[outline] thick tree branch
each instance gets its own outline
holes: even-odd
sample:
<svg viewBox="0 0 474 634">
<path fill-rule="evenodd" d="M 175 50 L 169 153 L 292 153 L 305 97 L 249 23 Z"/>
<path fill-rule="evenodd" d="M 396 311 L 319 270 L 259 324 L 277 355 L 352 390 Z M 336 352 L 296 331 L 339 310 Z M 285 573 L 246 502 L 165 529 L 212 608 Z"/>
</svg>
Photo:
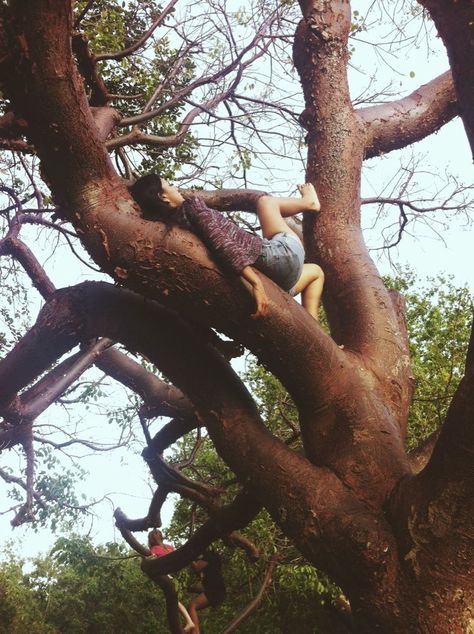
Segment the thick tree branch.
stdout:
<svg viewBox="0 0 474 634">
<path fill-rule="evenodd" d="M 415 477 L 402 480 L 389 505 L 395 525 L 399 532 L 401 553 L 413 571 L 423 568 L 425 572 L 425 583 L 430 579 L 434 589 L 445 575 L 460 575 L 470 577 L 474 574 L 474 542 L 472 538 L 472 518 L 474 514 L 474 472 L 472 460 L 474 449 L 474 367 L 470 366 L 462 380 L 453 399 L 440 432 L 428 441 L 427 449 L 433 449 L 428 463 Z"/>
<path fill-rule="evenodd" d="M 77 355 L 73 361 L 67 360 L 67 371 L 65 371 L 66 363 L 60 364 L 60 367 L 53 370 L 52 375 L 48 375 L 40 380 L 38 385 L 33 386 L 31 393 L 30 391 L 20 397 L 22 415 L 31 420 L 35 418 L 55 401 L 83 374 L 85 370 L 92 366 L 99 355 L 113 343 L 108 338 L 102 338 L 86 347 Z"/>
<path fill-rule="evenodd" d="M 309 259 L 319 263 L 325 272 L 325 287 L 327 291 L 325 309 L 335 341 L 371 360 L 371 365 L 382 380 L 385 390 L 393 392 L 388 399 L 398 420 L 405 426 L 404 416 L 410 396 L 410 385 L 407 371 L 408 361 L 405 349 L 400 347 L 400 336 L 397 319 L 387 292 L 366 248 L 360 225 L 360 179 L 363 156 L 365 131 L 363 123 L 353 110 L 347 78 L 348 49 L 347 45 L 351 24 L 350 6 L 346 1 L 300 2 L 304 18 L 299 25 L 295 36 L 293 56 L 303 87 L 306 108 L 303 114 L 308 130 L 308 157 L 307 180 L 315 183 L 321 202 L 322 212 L 316 216 L 308 214 L 304 221 L 304 231 Z"/>
<path fill-rule="evenodd" d="M 109 349 L 104 351 L 96 361 L 95 365 L 112 377 L 140 395 L 144 402 L 144 407 L 148 416 L 189 416 L 193 410 L 191 403 L 176 387 L 160 379 L 134 360 L 115 349 Z"/>
<path fill-rule="evenodd" d="M 360 109 L 356 111 L 366 126 L 365 155 L 366 159 L 398 149 L 405 147 L 430 135 L 435 132 L 458 114 L 457 100 L 452 77 L 451 71 L 447 71 L 442 75 L 422 86 L 409 95 L 397 101 Z"/>
<path fill-rule="evenodd" d="M 153 439 L 152 444 L 154 451 L 160 454 L 162 453 L 177 440 L 197 427 L 201 424 L 197 418 L 193 416 L 194 417 L 182 418 L 176 418 L 168 423 L 157 433 Z"/>
<path fill-rule="evenodd" d="M 0 255 L 7 254 L 15 258 L 23 267 L 32 281 L 34 287 L 37 289 L 41 296 L 45 298 L 51 295 L 55 289 L 54 285 L 33 253 L 25 243 L 14 236 L 8 236 L 0 242 Z"/>
<path fill-rule="evenodd" d="M 124 342 L 131 349 L 143 351 L 191 398 L 201 419 L 206 425 L 217 450 L 245 485 L 251 488 L 253 498 L 264 504 L 287 535 L 292 538 L 305 556 L 332 572 L 337 580 L 350 583 L 346 573 L 352 565 L 375 567 L 379 570 L 375 592 L 384 592 L 383 577 L 398 564 L 394 546 L 387 560 L 387 551 L 375 546 L 367 561 L 364 553 L 350 547 L 353 537 L 350 518 L 356 514 L 358 526 L 362 521 L 371 544 L 384 544 L 392 539 L 384 521 L 351 493 L 332 472 L 323 468 L 316 468 L 271 435 L 260 421 L 253 402 L 223 357 L 210 347 L 203 344 L 176 315 L 129 292 L 101 283 L 86 283 L 75 288 L 58 291 L 41 312 L 37 324 L 23 339 L 20 347 L 0 364 L 0 381 L 6 386 L 5 395 L 18 390 L 21 382 L 27 382 L 54 359 L 81 339 L 87 340 L 94 336 L 107 336 Z M 193 543 L 191 557 L 196 555 L 197 543 L 200 548 L 221 533 L 223 524 L 219 519 L 219 530 L 211 527 L 202 531 Z M 281 466 L 276 474 L 274 468 L 275 461 Z M 292 500 L 291 513 L 288 509 L 288 500 Z M 179 566 L 186 563 L 179 555 Z M 246 514 L 240 509 L 240 520 Z M 139 322 L 140 328 L 130 327 Z M 314 509 L 314 515 L 307 510 Z"/>
</svg>

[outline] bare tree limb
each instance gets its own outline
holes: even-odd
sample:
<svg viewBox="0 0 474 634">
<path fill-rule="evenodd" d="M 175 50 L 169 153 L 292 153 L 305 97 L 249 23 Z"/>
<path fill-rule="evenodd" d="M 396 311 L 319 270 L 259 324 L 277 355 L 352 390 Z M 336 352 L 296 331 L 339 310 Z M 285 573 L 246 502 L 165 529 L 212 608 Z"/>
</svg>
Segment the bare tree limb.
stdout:
<svg viewBox="0 0 474 634">
<path fill-rule="evenodd" d="M 458 106 L 451 71 L 447 72 L 418 89 L 409 95 L 397 101 L 360 109 L 356 111 L 358 115 L 366 125 L 365 155 L 366 159 L 401 148 L 420 140 L 436 131 L 458 114 Z"/>
</svg>

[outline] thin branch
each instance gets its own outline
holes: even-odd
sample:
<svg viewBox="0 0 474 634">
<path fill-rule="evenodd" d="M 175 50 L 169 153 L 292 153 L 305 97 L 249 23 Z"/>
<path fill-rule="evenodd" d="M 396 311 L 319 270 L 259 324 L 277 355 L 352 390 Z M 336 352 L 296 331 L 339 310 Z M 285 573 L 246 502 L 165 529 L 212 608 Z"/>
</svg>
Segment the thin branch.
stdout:
<svg viewBox="0 0 474 634">
<path fill-rule="evenodd" d="M 171 99 L 154 110 L 131 117 L 122 119 L 119 125 L 123 127 L 138 124 L 158 116 L 163 112 L 178 104 L 180 102 L 197 88 L 206 85 L 214 85 L 217 81 L 221 80 L 228 75 L 234 70 L 240 66 L 240 62 L 247 53 L 250 50 L 260 41 L 268 27 L 275 17 L 273 13 L 261 26 L 252 40 L 240 53 L 232 62 L 222 69 L 211 75 L 199 78 L 180 90 L 176 91 Z M 268 42 L 262 49 L 260 54 L 254 56 L 250 62 L 248 61 L 241 65 L 245 68 L 253 61 L 262 55 L 264 51 L 268 49 L 270 43 Z"/>
<path fill-rule="evenodd" d="M 258 592 L 255 596 L 235 618 L 231 622 L 222 632 L 222 634 L 231 634 L 236 631 L 239 626 L 257 609 L 261 602 L 264 594 L 271 581 L 272 576 L 279 559 L 279 555 L 274 555 L 271 559 L 263 580 Z"/>
<path fill-rule="evenodd" d="M 132 45 L 121 51 L 113 53 L 104 53 L 95 56 L 95 62 L 107 60 L 120 60 L 130 55 L 144 46 L 144 45 L 151 36 L 158 26 L 160 26 L 168 15 L 172 11 L 178 0 L 171 0 L 169 3 L 155 20 L 146 32 Z"/>
</svg>

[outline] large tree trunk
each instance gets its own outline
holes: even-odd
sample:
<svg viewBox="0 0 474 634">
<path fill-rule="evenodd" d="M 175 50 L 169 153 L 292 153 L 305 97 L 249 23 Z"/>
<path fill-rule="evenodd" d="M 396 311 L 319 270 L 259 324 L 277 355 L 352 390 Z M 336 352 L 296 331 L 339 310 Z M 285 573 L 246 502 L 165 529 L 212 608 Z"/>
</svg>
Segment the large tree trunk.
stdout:
<svg viewBox="0 0 474 634">
<path fill-rule="evenodd" d="M 412 390 L 407 340 L 399 305 L 391 299 L 366 249 L 360 227 L 360 174 L 364 156 L 395 146 L 380 126 L 379 111 L 353 111 L 346 78 L 350 6 L 344 1 L 301 2 L 304 17 L 296 33 L 294 54 L 306 99 L 305 121 L 308 129 L 308 180 L 317 183 L 324 211 L 304 221 L 308 256 L 322 265 L 327 277 L 326 306 L 332 332 L 332 339 L 292 300 L 269 281 L 265 282 L 271 301 L 268 319 L 251 321 L 249 299 L 215 265 L 198 239 L 182 229 L 153 225 L 142 219 L 112 166 L 88 104 L 71 52 L 72 19 L 69 3 L 62 0 L 37 0 L 27 3 L 18 0 L 2 6 L 2 77 L 16 113 L 28 122 L 28 139 L 39 153 L 45 178 L 95 261 L 121 285 L 239 339 L 259 356 L 283 383 L 298 407 L 306 457 L 291 451 L 264 427 L 253 401 L 227 363 L 172 312 L 143 301 L 134 294 L 102 286 L 86 286 L 54 295 L 31 332 L 0 366 L 3 407 L 9 408 L 17 392 L 73 344 L 101 335 L 117 339 L 150 357 L 193 402 L 200 421 L 206 425 L 220 455 L 310 562 L 327 572 L 343 589 L 351 602 L 355 629 L 362 632 L 467 632 L 472 627 L 473 585 L 472 528 L 472 449 L 473 369 L 471 365 L 450 409 L 449 418 L 426 468 L 418 475 L 413 474 L 403 445 Z M 454 111 L 450 76 L 419 92 L 427 102 L 434 91 L 439 97 L 427 131 L 436 129 Z M 183 564 L 183 556 L 152 561 L 150 574 L 164 574 Z M 427 112 L 419 109 L 408 116 L 403 127 L 407 144 Z"/>
</svg>

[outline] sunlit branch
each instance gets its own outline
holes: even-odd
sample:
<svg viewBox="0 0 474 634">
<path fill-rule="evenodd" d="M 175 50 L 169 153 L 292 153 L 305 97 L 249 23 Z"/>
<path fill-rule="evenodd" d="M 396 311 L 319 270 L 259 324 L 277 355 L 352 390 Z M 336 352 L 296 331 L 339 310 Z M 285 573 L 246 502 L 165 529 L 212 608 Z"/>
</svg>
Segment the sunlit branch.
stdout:
<svg viewBox="0 0 474 634">
<path fill-rule="evenodd" d="M 99 138 L 104 142 L 120 120 L 121 116 L 114 108 L 101 106 L 103 107 L 91 107 L 91 112 L 95 123 L 99 132 Z"/>
<path fill-rule="evenodd" d="M 451 71 L 447 72 L 421 87 L 406 97 L 399 100 L 379 105 L 362 108 L 356 111 L 359 116 L 366 126 L 366 142 L 365 159 L 369 158 L 401 148 L 420 140 L 436 131 L 458 114 L 458 106 Z"/>
</svg>

